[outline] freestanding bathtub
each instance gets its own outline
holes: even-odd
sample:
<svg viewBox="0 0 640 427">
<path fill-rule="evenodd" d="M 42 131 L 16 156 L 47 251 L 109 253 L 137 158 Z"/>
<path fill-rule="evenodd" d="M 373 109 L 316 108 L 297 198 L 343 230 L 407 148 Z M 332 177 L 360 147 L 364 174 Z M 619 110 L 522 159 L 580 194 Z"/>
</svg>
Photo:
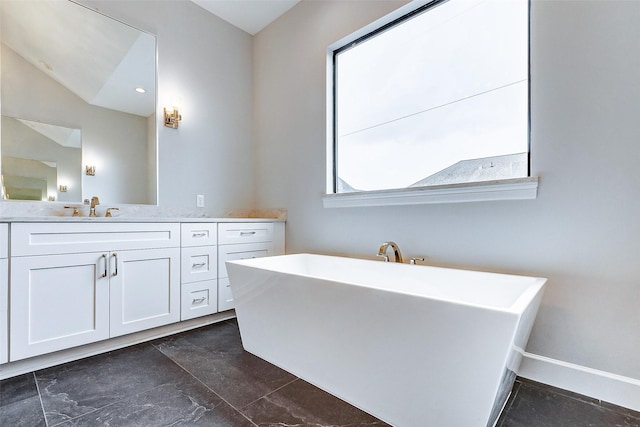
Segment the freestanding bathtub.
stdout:
<svg viewBox="0 0 640 427">
<path fill-rule="evenodd" d="M 396 427 L 486 427 L 494 424 L 509 394 L 540 303 L 546 279 L 308 254 L 297 254 L 226 262 L 243 345 L 246 350 L 276 365 Z"/>
</svg>

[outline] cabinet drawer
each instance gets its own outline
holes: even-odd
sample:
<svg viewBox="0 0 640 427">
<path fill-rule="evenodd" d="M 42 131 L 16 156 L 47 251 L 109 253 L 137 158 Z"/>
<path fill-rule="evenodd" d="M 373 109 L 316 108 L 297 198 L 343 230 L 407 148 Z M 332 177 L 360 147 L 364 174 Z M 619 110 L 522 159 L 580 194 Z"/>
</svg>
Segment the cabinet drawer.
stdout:
<svg viewBox="0 0 640 427">
<path fill-rule="evenodd" d="M 182 283 L 187 283 L 206 280 L 211 280 L 217 277 L 217 246 L 204 246 L 202 247 L 190 247 L 182 249 L 181 258 L 181 278 Z"/>
<path fill-rule="evenodd" d="M 252 243 L 257 242 L 269 242 L 273 241 L 273 223 L 218 223 L 218 244 L 225 244 Z"/>
<path fill-rule="evenodd" d="M 217 230 L 216 223 L 183 223 L 181 226 L 181 243 L 183 247 L 213 245 L 217 245 Z"/>
<path fill-rule="evenodd" d="M 223 279 L 219 279 L 218 286 L 218 311 L 222 312 L 223 311 L 229 310 L 234 308 L 234 303 L 228 277 Z"/>
<path fill-rule="evenodd" d="M 180 225 L 176 223 L 101 223 L 79 222 L 77 223 L 14 223 L 11 227 L 11 257 L 19 256 L 59 254 L 136 249 L 150 249 L 174 247 L 180 247 Z"/>
<path fill-rule="evenodd" d="M 207 281 L 185 284 L 182 285 L 181 311 L 181 320 L 185 320 L 218 312 L 217 303 L 217 280 L 207 280 Z"/>
<path fill-rule="evenodd" d="M 267 243 L 244 244 L 219 246 L 218 255 L 218 277 L 221 278 L 228 277 L 225 261 L 255 258 L 273 255 L 273 244 L 269 242 Z"/>
</svg>

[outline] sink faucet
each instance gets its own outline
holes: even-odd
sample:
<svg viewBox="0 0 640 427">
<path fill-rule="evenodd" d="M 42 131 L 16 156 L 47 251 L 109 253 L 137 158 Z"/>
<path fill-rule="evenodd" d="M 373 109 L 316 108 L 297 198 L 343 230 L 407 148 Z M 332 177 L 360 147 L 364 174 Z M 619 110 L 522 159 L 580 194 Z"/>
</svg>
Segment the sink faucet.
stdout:
<svg viewBox="0 0 640 427">
<path fill-rule="evenodd" d="M 97 196 L 93 196 L 95 197 L 92 197 L 90 205 L 90 211 L 89 216 L 92 217 L 96 217 L 97 215 L 96 216 L 95 206 L 100 204 L 99 199 Z"/>
<path fill-rule="evenodd" d="M 381 245 L 378 252 L 377 256 L 384 257 L 384 261 L 387 262 L 389 261 L 389 257 L 385 254 L 390 245 L 394 252 L 395 258 L 395 262 L 402 263 L 403 261 L 401 253 L 399 248 L 395 242 L 391 241 L 390 242 L 386 242 Z"/>
</svg>

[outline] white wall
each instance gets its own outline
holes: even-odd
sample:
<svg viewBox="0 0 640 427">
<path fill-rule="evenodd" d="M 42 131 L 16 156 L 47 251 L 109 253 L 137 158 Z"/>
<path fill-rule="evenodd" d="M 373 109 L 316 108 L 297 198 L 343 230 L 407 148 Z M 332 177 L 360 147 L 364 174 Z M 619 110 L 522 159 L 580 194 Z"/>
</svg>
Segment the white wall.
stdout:
<svg viewBox="0 0 640 427">
<path fill-rule="evenodd" d="M 304 1 L 254 37 L 254 143 L 256 155 L 256 206 L 275 206 L 288 208 L 287 252 L 305 251 L 373 258 L 381 241 L 396 240 L 406 256 L 425 255 L 430 264 L 543 276 L 550 279 L 527 350 L 532 353 L 640 380 L 640 208 L 640 56 L 637 45 L 640 38 L 640 2 L 533 1 L 531 9 L 531 102 L 532 174 L 541 177 L 537 200 L 398 207 L 323 209 L 321 196 L 325 189 L 325 52 L 326 46 L 395 8 L 404 2 Z"/>
<path fill-rule="evenodd" d="M 195 208 L 197 194 L 205 195 L 206 208 L 202 212 L 219 216 L 225 209 L 253 207 L 253 155 L 251 139 L 252 121 L 252 39 L 250 35 L 207 12 L 189 1 L 135 1 L 83 0 L 81 2 L 106 14 L 157 36 L 158 50 L 158 109 L 159 205 L 164 208 Z M 171 104 L 174 97 L 182 98 L 183 118 L 177 130 L 162 125 L 162 106 Z"/>
</svg>

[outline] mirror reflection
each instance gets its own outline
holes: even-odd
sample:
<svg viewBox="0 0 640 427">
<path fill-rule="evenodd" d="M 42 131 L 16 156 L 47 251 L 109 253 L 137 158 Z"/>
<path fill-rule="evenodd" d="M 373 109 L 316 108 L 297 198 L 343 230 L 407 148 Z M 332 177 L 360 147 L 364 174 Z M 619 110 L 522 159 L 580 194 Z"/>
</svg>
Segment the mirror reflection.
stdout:
<svg viewBox="0 0 640 427">
<path fill-rule="evenodd" d="M 2 116 L 1 123 L 2 145 L 2 158 L 1 167 L 4 199 L 11 200 L 76 201 L 81 199 L 81 170 L 76 166 L 82 162 L 80 129 L 74 129 Z M 59 191 L 61 184 L 64 191 Z"/>
<path fill-rule="evenodd" d="M 2 123 L 1 139 L 3 199 L 46 200 L 78 202 L 98 194 L 102 201 L 112 203 L 155 204 L 157 199 L 156 122 L 156 42 L 155 37 L 70 1 L 50 0 L 0 1 L 1 58 L 1 91 Z M 63 144 L 65 132 L 75 145 Z M 86 173 L 87 167 L 95 169 L 94 175 Z"/>
</svg>

